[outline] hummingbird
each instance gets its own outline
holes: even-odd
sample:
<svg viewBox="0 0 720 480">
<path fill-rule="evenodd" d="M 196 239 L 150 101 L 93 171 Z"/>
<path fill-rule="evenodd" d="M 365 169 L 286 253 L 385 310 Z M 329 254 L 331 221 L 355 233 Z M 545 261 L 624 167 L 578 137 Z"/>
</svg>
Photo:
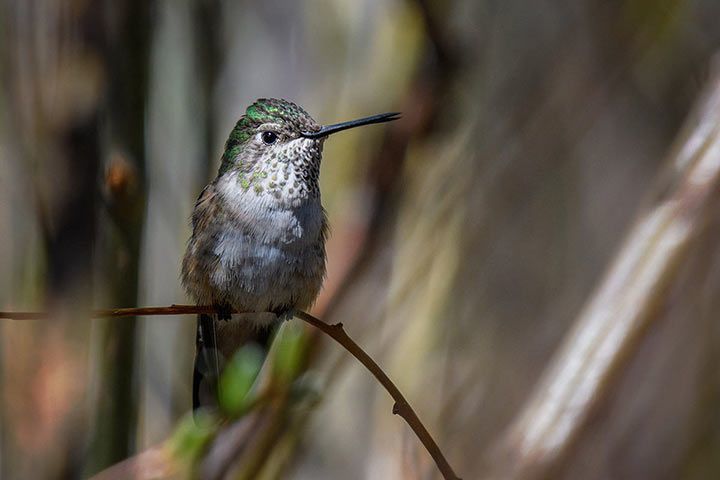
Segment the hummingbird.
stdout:
<svg viewBox="0 0 720 480">
<path fill-rule="evenodd" d="M 319 176 L 324 142 L 332 134 L 355 127 L 392 121 L 400 118 L 398 112 L 380 114 L 331 125 L 319 125 L 302 107 L 281 99 L 263 98 L 249 106 L 233 128 L 226 143 L 217 175 L 199 194 L 191 219 L 192 231 L 182 263 L 181 281 L 187 293 L 200 305 L 216 306 L 218 314 L 197 316 L 195 369 L 193 375 L 193 408 L 217 406 L 218 380 L 225 364 L 241 346 L 253 341 L 267 347 L 273 329 L 283 319 L 290 319 L 294 311 L 307 309 L 313 304 L 321 288 L 326 271 L 326 241 L 328 234 L 328 220 L 320 199 Z"/>
</svg>

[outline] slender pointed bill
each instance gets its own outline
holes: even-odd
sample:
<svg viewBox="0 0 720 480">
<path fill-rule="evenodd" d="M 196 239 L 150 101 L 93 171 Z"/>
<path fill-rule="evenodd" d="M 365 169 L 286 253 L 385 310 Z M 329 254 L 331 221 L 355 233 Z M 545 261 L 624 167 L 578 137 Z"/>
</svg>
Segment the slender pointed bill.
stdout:
<svg viewBox="0 0 720 480">
<path fill-rule="evenodd" d="M 306 138 L 315 139 L 326 137 L 334 133 L 353 128 L 366 125 L 389 122 L 399 119 L 401 114 L 400 112 L 391 112 L 371 116 L 349 121 L 326 126 L 323 126 L 319 131 L 313 132 L 303 132 L 302 136 Z"/>
</svg>

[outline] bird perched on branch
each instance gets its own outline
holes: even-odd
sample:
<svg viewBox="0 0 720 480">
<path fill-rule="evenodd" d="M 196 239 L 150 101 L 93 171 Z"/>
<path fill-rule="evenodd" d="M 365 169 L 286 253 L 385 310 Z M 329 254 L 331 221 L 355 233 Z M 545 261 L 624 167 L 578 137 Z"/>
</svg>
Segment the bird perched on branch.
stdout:
<svg viewBox="0 0 720 480">
<path fill-rule="evenodd" d="M 320 126 L 301 108 L 293 103 L 278 99 L 259 99 L 249 107 L 234 127 L 227 141 L 217 177 L 201 191 L 192 215 L 192 232 L 182 264 L 182 284 L 199 305 L 215 305 L 218 309 L 218 315 L 198 315 L 195 367 L 193 379 L 193 408 L 216 404 L 218 379 L 224 365 L 240 347 L 252 341 L 266 345 L 272 328 L 280 318 L 290 318 L 294 310 L 304 310 L 311 306 L 318 294 L 326 271 L 325 243 L 327 235 L 327 220 L 320 198 L 319 173 L 324 141 L 331 134 L 354 127 L 399 119 L 399 113 L 387 113 L 327 126 Z M 230 315 L 232 311 L 249 312 Z"/>
</svg>

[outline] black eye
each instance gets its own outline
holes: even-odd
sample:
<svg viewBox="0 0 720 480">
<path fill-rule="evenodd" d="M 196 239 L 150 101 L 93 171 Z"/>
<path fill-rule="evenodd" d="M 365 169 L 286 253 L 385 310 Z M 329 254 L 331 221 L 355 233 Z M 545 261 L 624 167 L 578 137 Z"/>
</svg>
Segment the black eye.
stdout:
<svg viewBox="0 0 720 480">
<path fill-rule="evenodd" d="M 268 145 L 274 144 L 277 140 L 278 139 L 278 135 L 274 132 L 270 131 L 266 131 L 262 133 L 261 137 L 263 142 Z"/>
</svg>

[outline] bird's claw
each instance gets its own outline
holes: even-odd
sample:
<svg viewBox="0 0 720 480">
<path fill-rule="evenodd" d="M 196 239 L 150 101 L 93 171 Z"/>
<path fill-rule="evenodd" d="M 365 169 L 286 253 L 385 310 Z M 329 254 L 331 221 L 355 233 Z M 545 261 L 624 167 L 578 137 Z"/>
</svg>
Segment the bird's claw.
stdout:
<svg viewBox="0 0 720 480">
<path fill-rule="evenodd" d="M 219 304 L 215 306 L 217 312 L 218 320 L 231 320 L 232 316 L 232 311 L 233 311 L 232 307 L 228 304 Z"/>
<path fill-rule="evenodd" d="M 278 314 L 277 316 L 280 321 L 288 321 L 294 318 L 296 310 L 291 308 L 286 310 L 285 310 Z"/>
</svg>

